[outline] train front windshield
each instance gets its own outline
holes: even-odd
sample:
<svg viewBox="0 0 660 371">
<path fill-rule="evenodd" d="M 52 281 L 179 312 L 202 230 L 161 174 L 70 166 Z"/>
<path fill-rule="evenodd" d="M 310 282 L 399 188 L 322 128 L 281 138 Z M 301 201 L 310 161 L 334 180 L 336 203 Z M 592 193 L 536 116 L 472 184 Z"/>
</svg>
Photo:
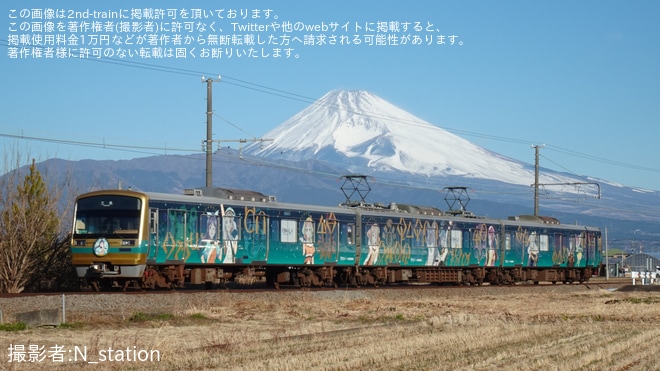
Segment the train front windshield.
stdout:
<svg viewBox="0 0 660 371">
<path fill-rule="evenodd" d="M 137 236 L 139 231 L 140 219 L 140 213 L 142 201 L 138 198 L 128 196 L 108 195 L 95 196 L 79 199 L 77 203 L 74 231 L 74 237 L 83 238 L 90 238 L 104 236 Z"/>
</svg>

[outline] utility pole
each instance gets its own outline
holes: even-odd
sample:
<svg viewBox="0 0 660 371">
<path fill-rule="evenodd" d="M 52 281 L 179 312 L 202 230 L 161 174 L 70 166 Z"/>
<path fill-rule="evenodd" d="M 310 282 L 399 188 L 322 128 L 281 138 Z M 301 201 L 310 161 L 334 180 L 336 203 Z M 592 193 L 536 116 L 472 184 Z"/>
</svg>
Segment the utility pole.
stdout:
<svg viewBox="0 0 660 371">
<path fill-rule="evenodd" d="M 606 273 L 606 281 L 609 281 L 610 273 L 609 268 L 609 264 L 608 257 L 609 259 L 608 246 L 608 230 L 606 226 L 605 229 L 605 249 Z"/>
<path fill-rule="evenodd" d="M 535 148 L 535 170 L 534 193 L 534 216 L 539 216 L 539 148 L 546 145 L 538 146 L 540 145 L 532 145 L 532 148 Z"/>
<path fill-rule="evenodd" d="M 237 142 L 241 144 L 245 143 L 249 141 L 254 142 L 261 142 L 272 141 L 272 139 L 260 139 L 255 138 L 251 139 L 247 139 L 213 140 L 212 135 L 212 117 L 213 113 L 212 104 L 212 82 L 220 82 L 221 76 L 216 79 L 206 78 L 203 75 L 202 82 L 207 84 L 207 110 L 206 114 L 207 118 L 207 131 L 206 140 L 202 140 L 202 146 L 206 153 L 206 188 L 212 188 L 212 165 L 213 143 L 217 142 L 219 147 L 221 142 Z M 242 146 L 240 152 L 242 157 Z"/>
<path fill-rule="evenodd" d="M 217 80 L 210 78 L 206 78 L 202 75 L 202 82 L 207 84 L 207 133 L 206 140 L 204 145 L 206 153 L 206 187 L 212 187 L 212 121 L 213 108 L 212 110 L 212 83 L 220 81 L 221 77 L 219 75 Z"/>
<path fill-rule="evenodd" d="M 538 150 L 545 147 L 545 145 L 532 145 L 531 147 L 535 149 L 535 168 L 534 185 L 533 183 L 534 191 L 534 216 L 539 216 L 539 187 L 542 186 L 576 186 L 576 188 L 582 185 L 589 185 L 597 187 L 597 196 L 594 198 L 601 199 L 601 193 L 600 186 L 598 183 L 590 182 L 576 182 L 554 183 L 539 183 L 539 159 L 540 155 Z"/>
</svg>

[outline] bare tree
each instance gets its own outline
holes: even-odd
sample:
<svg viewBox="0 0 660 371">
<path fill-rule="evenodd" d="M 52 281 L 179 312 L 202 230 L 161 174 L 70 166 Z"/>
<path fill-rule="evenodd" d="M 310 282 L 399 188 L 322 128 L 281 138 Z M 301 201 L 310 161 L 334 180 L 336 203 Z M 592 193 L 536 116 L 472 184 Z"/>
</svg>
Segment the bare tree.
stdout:
<svg viewBox="0 0 660 371">
<path fill-rule="evenodd" d="M 5 174 L 0 182 L 0 292 L 11 293 L 20 293 L 39 278 L 41 272 L 48 270 L 49 266 L 55 264 L 55 260 L 62 260 L 62 249 L 68 250 L 68 244 L 64 235 L 61 231 L 59 213 L 59 195 L 48 187 L 41 174 L 37 169 L 35 159 L 21 180 L 21 170 L 18 159 L 13 169 Z"/>
</svg>

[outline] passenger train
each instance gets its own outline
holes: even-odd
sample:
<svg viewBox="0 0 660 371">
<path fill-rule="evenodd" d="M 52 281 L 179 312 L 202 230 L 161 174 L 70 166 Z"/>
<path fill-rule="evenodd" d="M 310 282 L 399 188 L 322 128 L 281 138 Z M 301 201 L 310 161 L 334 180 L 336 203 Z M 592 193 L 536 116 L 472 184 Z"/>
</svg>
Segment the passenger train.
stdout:
<svg viewBox="0 0 660 371">
<path fill-rule="evenodd" d="M 460 285 L 509 284 L 520 282 L 586 282 L 597 270 L 601 261 L 601 233 L 599 228 L 559 223 L 556 219 L 526 216 L 497 219 L 476 217 L 468 213 L 444 212 L 436 208 L 397 204 L 381 205 L 348 202 L 332 207 L 278 202 L 276 198 L 252 191 L 214 188 L 187 189 L 183 194 L 172 194 L 117 190 L 94 191 L 76 197 L 72 242 L 72 261 L 80 278 L 86 280 L 95 290 L 171 288 L 200 285 L 208 288 L 244 277 L 258 278 L 278 288 L 282 285 L 307 287 L 318 286 L 451 283 Z"/>
</svg>

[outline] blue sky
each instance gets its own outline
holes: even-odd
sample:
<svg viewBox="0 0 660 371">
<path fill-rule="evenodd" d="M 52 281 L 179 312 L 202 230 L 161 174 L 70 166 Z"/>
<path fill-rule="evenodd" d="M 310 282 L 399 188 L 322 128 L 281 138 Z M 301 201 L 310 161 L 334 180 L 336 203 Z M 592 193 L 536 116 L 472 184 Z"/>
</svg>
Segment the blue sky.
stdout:
<svg viewBox="0 0 660 371">
<path fill-rule="evenodd" d="M 2 75 L 0 139 L 5 150 L 16 148 L 40 160 L 55 157 L 67 159 L 127 159 L 158 154 L 186 154 L 200 150 L 206 135 L 206 85 L 201 82 L 202 76 L 223 78 L 213 86 L 214 140 L 260 137 L 332 89 L 368 90 L 419 117 L 497 153 L 529 163 L 534 163 L 532 144 L 544 144 L 540 166 L 639 187 L 660 190 L 660 150 L 656 144 L 660 136 L 660 2 L 654 1 L 361 1 L 145 1 L 123 2 L 56 1 L 2 1 L 0 71 Z M 233 20 L 238 24 L 301 22 L 310 25 L 339 24 L 334 35 L 379 34 L 354 27 L 379 22 L 431 26 L 432 31 L 383 31 L 393 37 L 455 35 L 455 45 L 344 46 L 291 44 L 292 57 L 172 58 L 12 58 L 9 51 L 26 46 L 13 44 L 36 32 L 21 30 L 21 24 L 45 21 L 22 17 L 21 9 L 47 9 L 114 11 L 135 8 L 224 10 L 223 17 L 232 9 L 271 9 L 270 20 Z M 272 34 L 281 38 L 282 32 L 232 31 L 231 19 L 200 20 L 207 28 L 203 35 L 255 34 L 265 40 Z M 291 32 L 290 37 L 333 35 L 332 31 Z M 149 33 L 145 31 L 121 33 L 97 32 L 111 36 Z"/>
</svg>

